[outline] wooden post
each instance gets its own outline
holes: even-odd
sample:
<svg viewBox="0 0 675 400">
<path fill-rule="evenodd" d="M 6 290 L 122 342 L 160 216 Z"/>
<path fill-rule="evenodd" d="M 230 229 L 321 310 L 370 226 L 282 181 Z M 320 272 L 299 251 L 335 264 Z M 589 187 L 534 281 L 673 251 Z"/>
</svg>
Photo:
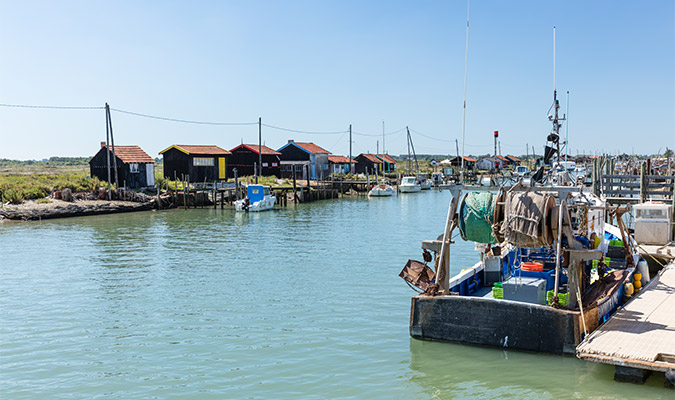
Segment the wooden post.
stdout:
<svg viewBox="0 0 675 400">
<path fill-rule="evenodd" d="M 238 193 L 239 186 L 238 179 L 238 173 L 237 168 L 234 168 L 233 170 L 235 185 L 235 201 L 238 200 L 239 200 Z"/>
<path fill-rule="evenodd" d="M 258 175 L 262 178 L 262 155 L 261 126 L 261 117 L 259 117 L 259 147 L 259 159 L 258 163 L 259 167 L 259 171 Z M 255 183 L 258 183 L 257 179 Z"/>
<path fill-rule="evenodd" d="M 291 165 L 293 172 L 292 176 L 293 178 L 293 195 L 294 203 L 297 204 L 298 202 L 298 198 L 296 190 L 296 174 L 295 165 L 291 164 Z"/>
<path fill-rule="evenodd" d="M 114 164 L 113 163 L 114 168 L 115 180 L 116 189 L 119 189 L 118 173 L 117 168 L 117 160 L 116 156 L 114 140 L 113 129 L 109 106 L 106 102 L 106 110 L 109 128 L 110 132 L 110 136 L 112 148 L 112 152 Z M 125 190 L 126 188 L 126 182 L 125 184 Z"/>
<path fill-rule="evenodd" d="M 647 181 L 646 177 L 647 173 L 647 164 L 643 162 L 641 165 L 640 174 L 640 201 L 642 202 L 646 201 L 647 193 L 647 184 L 646 186 Z"/>
<path fill-rule="evenodd" d="M 106 108 L 106 145 L 107 167 L 107 172 L 108 194 L 108 200 L 111 201 L 111 172 L 110 167 L 111 167 L 110 163 L 109 134 L 108 106 L 106 102 L 105 110 Z"/>
</svg>

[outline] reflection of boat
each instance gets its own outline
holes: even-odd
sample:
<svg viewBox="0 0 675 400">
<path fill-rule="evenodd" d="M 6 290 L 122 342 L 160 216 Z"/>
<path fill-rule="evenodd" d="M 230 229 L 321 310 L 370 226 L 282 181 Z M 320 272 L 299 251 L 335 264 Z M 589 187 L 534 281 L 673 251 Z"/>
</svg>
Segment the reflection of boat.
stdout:
<svg viewBox="0 0 675 400">
<path fill-rule="evenodd" d="M 238 211 L 264 211 L 272 209 L 276 201 L 276 197 L 270 192 L 270 186 L 253 184 L 254 185 L 248 185 L 247 190 L 247 198 L 235 201 L 235 209 Z"/>
<path fill-rule="evenodd" d="M 421 191 L 421 186 L 417 178 L 413 176 L 407 176 L 402 178 L 401 182 L 399 185 L 399 191 L 402 193 L 416 193 Z"/>
<path fill-rule="evenodd" d="M 393 194 L 393 187 L 385 183 L 381 183 L 383 184 L 378 184 L 372 187 L 368 195 L 372 197 L 385 197 L 392 196 Z"/>
</svg>

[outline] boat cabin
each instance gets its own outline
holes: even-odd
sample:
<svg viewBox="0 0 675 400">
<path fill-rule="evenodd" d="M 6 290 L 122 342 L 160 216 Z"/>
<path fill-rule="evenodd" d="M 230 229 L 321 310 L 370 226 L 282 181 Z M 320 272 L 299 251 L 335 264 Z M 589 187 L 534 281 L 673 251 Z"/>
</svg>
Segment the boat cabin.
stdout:
<svg viewBox="0 0 675 400">
<path fill-rule="evenodd" d="M 247 190 L 247 196 L 249 199 L 251 204 L 255 203 L 264 199 L 265 196 L 269 196 L 271 194 L 269 186 L 261 185 L 248 185 Z"/>
</svg>

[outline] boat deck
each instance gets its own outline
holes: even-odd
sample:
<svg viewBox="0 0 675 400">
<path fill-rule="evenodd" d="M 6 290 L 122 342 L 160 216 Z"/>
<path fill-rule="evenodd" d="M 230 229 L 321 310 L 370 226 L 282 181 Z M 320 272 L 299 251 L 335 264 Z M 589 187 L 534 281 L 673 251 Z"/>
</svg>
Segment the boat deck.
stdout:
<svg viewBox="0 0 675 400">
<path fill-rule="evenodd" d="M 629 302 L 605 323 L 586 338 L 577 348 L 577 356 L 585 360 L 614 365 L 618 368 L 626 368 L 644 371 L 662 371 L 675 370 L 675 311 L 675 262 L 671 262 L 644 288 Z"/>
</svg>

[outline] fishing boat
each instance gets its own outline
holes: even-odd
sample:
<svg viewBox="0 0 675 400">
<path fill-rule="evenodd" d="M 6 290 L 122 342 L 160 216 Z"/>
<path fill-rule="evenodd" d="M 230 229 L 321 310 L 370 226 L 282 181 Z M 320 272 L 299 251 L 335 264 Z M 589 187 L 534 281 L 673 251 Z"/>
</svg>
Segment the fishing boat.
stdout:
<svg viewBox="0 0 675 400">
<path fill-rule="evenodd" d="M 406 176 L 401 179 L 401 183 L 399 185 L 399 191 L 402 193 L 416 193 L 421 191 L 421 186 L 417 177 L 413 176 Z"/>
<path fill-rule="evenodd" d="M 607 208 L 603 200 L 581 187 L 528 188 L 518 184 L 508 189 L 492 187 L 479 191 L 474 187 L 456 185 L 451 188 L 452 199 L 444 233 L 436 240 L 422 241 L 423 262 L 409 259 L 400 276 L 422 293 L 412 298 L 410 321 L 410 335 L 417 339 L 447 341 L 557 354 L 573 354 L 580 341 L 611 316 L 624 301 L 628 284 L 633 281 L 636 266 L 640 260 L 636 245 L 620 221 L 617 226 L 604 223 L 604 212 L 611 211 L 620 219 L 622 210 Z M 463 239 L 476 242 L 480 260 L 472 266 L 468 265 L 454 276 L 450 276 L 450 240 L 456 228 Z"/>
<path fill-rule="evenodd" d="M 235 209 L 238 211 L 251 211 L 253 212 L 271 210 L 274 206 L 276 202 L 276 197 L 270 192 L 270 186 L 254 184 L 247 185 L 247 196 L 243 199 L 235 201 Z"/>
<path fill-rule="evenodd" d="M 581 341 L 612 315 L 631 293 L 638 277 L 635 271 L 640 259 L 635 241 L 629 236 L 621 218 L 628 208 L 611 208 L 599 197 L 582 185 L 575 186 L 566 177 L 567 171 L 546 170 L 542 166 L 531 179 L 534 186 L 525 186 L 520 182 L 491 186 L 450 185 L 451 199 L 443 232 L 437 239 L 422 242 L 423 261 L 408 260 L 399 276 L 421 293 L 411 299 L 410 334 L 415 339 L 444 341 L 557 354 L 574 354 Z M 464 241 L 474 241 L 481 260 L 472 266 L 468 265 L 454 276 L 450 275 L 450 249 L 456 228 Z M 560 154 L 559 129 L 566 116 L 560 117 L 554 73 L 553 114 L 547 115 L 553 126 L 545 147 L 544 164 L 549 164 L 556 154 Z M 617 226 L 605 222 L 605 212 L 616 218 Z M 464 120 L 461 139 L 464 143 Z"/>
</svg>

